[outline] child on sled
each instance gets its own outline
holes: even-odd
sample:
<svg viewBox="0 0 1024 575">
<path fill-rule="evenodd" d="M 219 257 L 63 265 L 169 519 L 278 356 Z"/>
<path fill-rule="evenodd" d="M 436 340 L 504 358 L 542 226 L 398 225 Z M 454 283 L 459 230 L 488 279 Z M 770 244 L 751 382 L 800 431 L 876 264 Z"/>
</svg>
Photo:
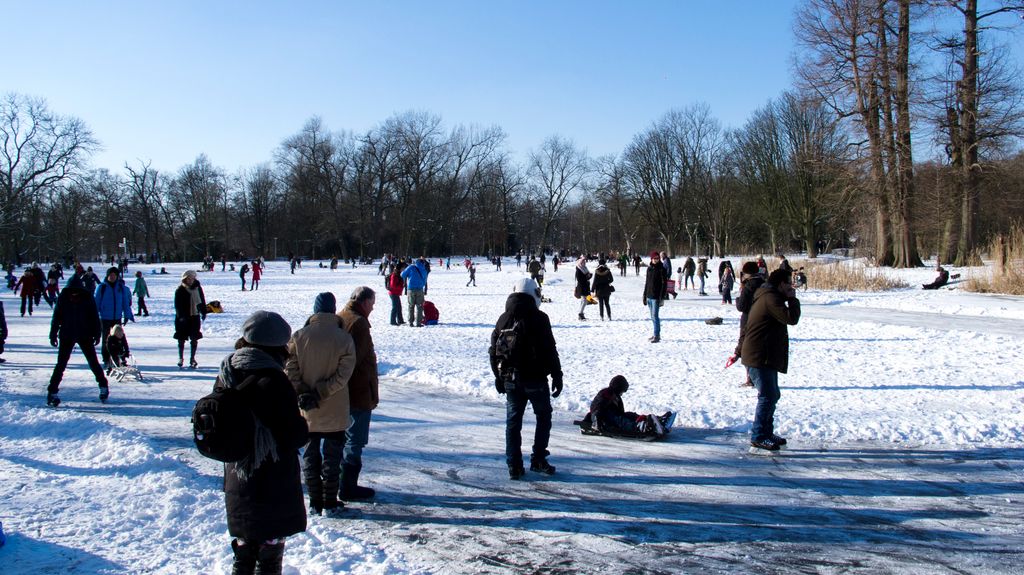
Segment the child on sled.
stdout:
<svg viewBox="0 0 1024 575">
<path fill-rule="evenodd" d="M 675 418 L 671 411 L 661 415 L 643 415 L 625 411 L 621 396 L 629 389 L 629 383 L 623 375 L 617 375 L 612 378 L 607 387 L 599 391 L 591 403 L 590 411 L 581 422 L 581 427 L 604 434 L 631 437 L 662 437 L 669 433 Z"/>
<path fill-rule="evenodd" d="M 130 349 L 125 334 L 124 330 L 120 324 L 116 324 L 111 328 L 107 342 L 107 350 L 111 358 L 112 366 L 108 371 L 108 376 L 113 367 L 122 367 L 127 365 L 130 354 Z"/>
</svg>

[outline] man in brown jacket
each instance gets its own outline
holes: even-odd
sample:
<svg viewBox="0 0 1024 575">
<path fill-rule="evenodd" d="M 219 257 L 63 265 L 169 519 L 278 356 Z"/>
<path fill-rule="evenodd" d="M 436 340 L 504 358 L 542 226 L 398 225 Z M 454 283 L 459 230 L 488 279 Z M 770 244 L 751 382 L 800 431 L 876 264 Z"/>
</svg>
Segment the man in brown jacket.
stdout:
<svg viewBox="0 0 1024 575">
<path fill-rule="evenodd" d="M 346 331 L 351 335 L 356 347 L 356 365 L 349 380 L 350 422 L 346 432 L 342 473 L 341 499 L 348 501 L 372 498 L 376 494 L 373 489 L 357 485 L 362 466 L 361 456 L 363 449 L 367 443 L 372 410 L 376 408 L 379 401 L 377 361 L 368 318 L 375 305 L 375 291 L 366 286 L 360 286 L 352 292 L 350 299 L 339 313 Z"/>
<path fill-rule="evenodd" d="M 294 332 L 288 344 L 289 355 L 284 368 L 296 392 L 300 408 L 309 428 L 309 441 L 303 453 L 303 472 L 310 500 L 310 512 L 319 515 L 325 511 L 330 512 L 345 507 L 338 501 L 342 457 L 345 444 L 345 434 L 349 424 L 349 401 L 348 382 L 356 363 L 356 349 L 353 339 L 343 328 L 341 319 L 336 315 L 336 299 L 331 292 L 323 292 L 315 298 L 313 312 L 303 328 Z"/>
<path fill-rule="evenodd" d="M 750 377 L 758 391 L 758 400 L 751 432 L 751 445 L 756 448 L 775 452 L 786 443 L 786 439 L 774 434 L 774 413 L 780 394 L 778 383 L 778 374 L 788 372 L 788 325 L 796 325 L 800 317 L 800 304 L 790 283 L 790 272 L 778 268 L 770 274 L 767 282 L 755 291 L 747 320 L 741 355 L 743 365 L 747 367 Z"/>
</svg>

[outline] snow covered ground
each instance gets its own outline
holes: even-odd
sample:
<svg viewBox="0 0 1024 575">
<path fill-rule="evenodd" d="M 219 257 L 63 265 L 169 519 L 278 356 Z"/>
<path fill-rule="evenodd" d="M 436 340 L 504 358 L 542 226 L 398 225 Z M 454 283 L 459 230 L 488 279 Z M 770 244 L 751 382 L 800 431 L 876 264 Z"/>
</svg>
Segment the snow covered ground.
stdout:
<svg viewBox="0 0 1024 575">
<path fill-rule="evenodd" d="M 916 287 L 882 294 L 802 292 L 803 319 L 791 329 L 790 373 L 782 376 L 776 431 L 790 439 L 789 453 L 775 458 L 748 456 L 745 447 L 756 393 L 741 386 L 741 367 L 722 369 L 736 342 L 738 311 L 720 304 L 712 284 L 706 298 L 684 290 L 662 309 L 662 343 L 647 343 L 652 328 L 641 300 L 642 276 L 616 274 L 612 321 L 600 321 L 595 305 L 578 321 L 571 264 L 548 272 L 545 292 L 565 375 L 565 392 L 557 400 L 551 449 L 557 475 L 510 483 L 503 462 L 503 399 L 495 392 L 486 356 L 487 337 L 513 283 L 525 270 L 508 259 L 500 272 L 478 259 L 477 287 L 466 287 L 466 270 L 433 267 L 428 297 L 441 311 L 441 325 L 421 329 L 388 326 L 389 303 L 374 265 L 328 271 L 311 262 L 291 276 L 285 263 L 270 263 L 258 292 L 240 292 L 236 273 L 200 273 L 208 300 L 221 300 L 226 313 L 207 317 L 197 371 L 177 370 L 171 296 L 185 265 L 168 265 L 171 276 L 148 275 L 151 316 L 125 328 L 146 380 L 111 384 L 111 401 L 100 405 L 94 381 L 80 355 L 74 355 L 61 387 L 62 407 L 45 408 L 45 389 L 56 355 L 47 340 L 49 308 L 21 319 L 16 298 L 3 291 L 10 333 L 0 372 L 0 518 L 9 541 L 0 550 L 1 573 L 225 573 L 231 569 L 218 463 L 197 455 L 189 435 L 190 407 L 211 387 L 217 364 L 232 346 L 244 318 L 255 309 L 273 309 L 299 328 L 319 291 L 331 290 L 343 301 L 357 284 L 381 288 L 372 320 L 382 379 L 380 408 L 374 414 L 363 476 L 379 493 L 374 503 L 352 504 L 347 519 L 311 519 L 309 531 L 289 539 L 285 573 L 678 573 L 682 572 L 1019 573 L 1024 560 L 1024 362 L 1023 298 L 915 289 L 935 276 L 927 269 L 896 272 Z M 617 372 L 630 379 L 627 408 L 641 412 L 677 411 L 676 429 L 666 442 L 650 444 L 580 436 L 571 421 L 585 412 L 591 398 Z M 725 318 L 719 327 L 703 323 L 713 315 Z"/>
</svg>

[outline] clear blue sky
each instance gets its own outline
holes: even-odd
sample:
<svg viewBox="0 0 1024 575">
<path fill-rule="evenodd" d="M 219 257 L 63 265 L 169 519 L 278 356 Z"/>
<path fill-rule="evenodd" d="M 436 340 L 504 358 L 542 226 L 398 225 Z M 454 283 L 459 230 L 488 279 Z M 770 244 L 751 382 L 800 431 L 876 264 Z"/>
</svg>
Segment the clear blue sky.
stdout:
<svg viewBox="0 0 1024 575">
<path fill-rule="evenodd" d="M 497 2 L 484 0 L 360 1 L 54 1 L 0 0 L 5 50 L 0 89 L 44 97 L 54 111 L 84 119 L 104 146 L 93 163 L 118 172 L 126 161 L 149 160 L 160 170 L 176 170 L 202 153 L 229 171 L 272 159 L 272 151 L 314 115 L 321 116 L 329 129 L 363 132 L 396 113 L 421 109 L 440 115 L 448 128 L 458 124 L 499 125 L 507 131 L 509 148 L 520 157 L 552 133 L 571 138 L 595 156 L 619 153 L 637 133 L 670 109 L 705 101 L 725 126 L 741 126 L 750 113 L 791 85 L 792 15 L 794 0 L 535 1 Z"/>
</svg>

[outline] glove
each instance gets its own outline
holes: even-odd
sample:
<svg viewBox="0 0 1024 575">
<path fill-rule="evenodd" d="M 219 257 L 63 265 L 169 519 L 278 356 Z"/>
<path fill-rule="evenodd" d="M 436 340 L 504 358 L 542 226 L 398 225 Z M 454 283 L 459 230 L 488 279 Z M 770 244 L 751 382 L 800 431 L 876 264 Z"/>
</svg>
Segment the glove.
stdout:
<svg viewBox="0 0 1024 575">
<path fill-rule="evenodd" d="M 496 391 L 500 394 L 505 394 L 506 392 L 505 386 L 503 380 L 499 377 L 495 376 L 495 385 Z"/>
<path fill-rule="evenodd" d="M 58 347 L 58 342 L 57 338 L 51 338 L 50 341 L 50 345 L 53 347 Z"/>
<path fill-rule="evenodd" d="M 557 398 L 563 390 L 563 380 L 561 375 L 553 376 L 551 385 L 552 389 L 552 397 Z"/>
<path fill-rule="evenodd" d="M 724 368 L 728 368 L 736 362 L 739 358 L 737 355 L 733 355 L 728 358 Z"/>
<path fill-rule="evenodd" d="M 298 394 L 298 405 L 301 410 L 308 411 L 318 408 L 320 397 L 318 391 L 312 390 L 314 391 Z"/>
<path fill-rule="evenodd" d="M 206 313 L 202 313 L 201 316 L 201 320 L 204 321 L 206 320 L 207 316 L 207 314 Z"/>
</svg>

